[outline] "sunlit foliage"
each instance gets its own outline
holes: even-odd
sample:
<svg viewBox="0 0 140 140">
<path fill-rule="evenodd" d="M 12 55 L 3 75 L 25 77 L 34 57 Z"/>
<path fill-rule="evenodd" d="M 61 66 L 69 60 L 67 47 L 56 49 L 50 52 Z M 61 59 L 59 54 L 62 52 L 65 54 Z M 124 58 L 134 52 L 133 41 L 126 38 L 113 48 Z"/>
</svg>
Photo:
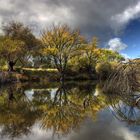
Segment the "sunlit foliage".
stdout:
<svg viewBox="0 0 140 140">
<path fill-rule="evenodd" d="M 3 57 L 7 62 L 10 61 L 15 61 L 18 57 L 19 56 L 21 55 L 24 50 L 24 45 L 26 44 L 22 41 L 18 40 L 13 40 L 12 38 L 6 37 L 1 37 L 0 40 L 0 51 L 1 57 Z"/>
<path fill-rule="evenodd" d="M 79 48 L 84 41 L 84 39 L 80 34 L 78 30 L 73 30 L 66 25 L 61 25 L 57 26 L 54 26 L 50 29 L 44 31 L 41 39 L 44 45 L 43 54 L 45 55 L 49 55 L 51 56 L 54 63 L 59 72 L 60 72 L 62 80 L 64 78 L 64 74 L 66 70 L 68 62 L 71 58 L 77 54 L 77 49 L 79 49 Z"/>
</svg>

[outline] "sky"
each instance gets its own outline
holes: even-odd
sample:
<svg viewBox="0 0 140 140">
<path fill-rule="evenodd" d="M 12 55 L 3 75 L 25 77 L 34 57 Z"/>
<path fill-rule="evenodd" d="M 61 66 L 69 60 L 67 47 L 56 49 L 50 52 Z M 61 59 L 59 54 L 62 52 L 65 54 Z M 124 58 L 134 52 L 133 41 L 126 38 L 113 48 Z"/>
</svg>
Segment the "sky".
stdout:
<svg viewBox="0 0 140 140">
<path fill-rule="evenodd" d="M 57 24 L 61 23 L 67 24 L 73 28 L 77 28 L 80 29 L 82 34 L 86 36 L 89 41 L 93 36 L 98 36 L 100 43 L 100 47 L 103 47 L 120 52 L 123 56 L 130 58 L 135 58 L 140 57 L 140 38 L 139 40 L 140 34 L 140 0 L 25 0 L 27 1 L 21 0 L 0 0 L 0 30 L 2 25 L 12 20 L 20 21 L 32 27 L 35 34 L 40 35 L 40 31 L 44 28 L 48 28 L 53 24 Z"/>
</svg>

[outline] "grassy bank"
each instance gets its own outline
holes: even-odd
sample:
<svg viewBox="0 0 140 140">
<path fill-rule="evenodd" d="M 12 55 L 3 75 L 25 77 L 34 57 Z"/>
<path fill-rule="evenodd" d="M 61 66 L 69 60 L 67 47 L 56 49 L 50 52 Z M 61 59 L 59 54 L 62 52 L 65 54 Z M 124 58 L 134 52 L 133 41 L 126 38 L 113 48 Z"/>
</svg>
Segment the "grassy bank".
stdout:
<svg viewBox="0 0 140 140">
<path fill-rule="evenodd" d="M 31 68 L 17 68 L 19 67 L 15 68 L 15 72 L 9 72 L 6 70 L 1 71 L 0 74 L 0 83 L 18 82 L 24 82 L 28 81 L 37 82 L 45 82 L 54 81 L 58 81 L 60 80 L 60 76 L 58 71 L 56 70 L 58 69 L 49 69 L 37 68 L 39 69 Z M 97 80 L 97 75 L 95 74 L 90 75 L 87 73 L 82 73 L 74 72 L 70 71 L 72 72 L 67 72 L 65 75 L 65 79 L 66 81 L 70 81 L 75 80 L 75 81 L 88 80 Z"/>
<path fill-rule="evenodd" d="M 19 68 L 15 69 L 20 73 L 26 75 L 29 79 L 31 81 L 45 81 L 43 80 L 51 81 L 55 81 L 59 80 L 59 75 L 57 69 L 49 69 L 37 68 L 39 69 L 31 68 L 26 68 L 18 69 Z"/>
<path fill-rule="evenodd" d="M 1 71 L 0 72 L 0 82 L 1 84 L 15 82 L 24 82 L 29 80 L 29 79 L 26 75 L 15 72 Z"/>
<path fill-rule="evenodd" d="M 140 81 L 139 63 L 130 64 L 128 63 L 117 63 L 101 62 L 103 63 L 98 63 L 95 68 L 95 71 L 93 68 L 92 71 L 82 70 L 75 70 L 69 69 L 66 71 L 65 72 L 65 81 L 81 81 L 86 80 L 84 81 L 91 80 L 104 80 L 108 79 L 109 81 L 114 80 L 114 76 L 110 77 L 110 75 L 114 75 L 114 74 L 118 75 L 115 77 L 121 77 L 118 79 L 122 78 L 123 79 L 119 82 L 122 83 L 127 83 L 123 80 L 127 78 L 136 76 L 136 80 L 139 79 L 138 81 Z M 11 82 L 15 81 L 20 82 L 28 81 L 39 82 L 45 82 L 54 81 L 52 82 L 59 81 L 60 79 L 60 75 L 57 69 L 43 68 L 26 68 L 16 67 L 15 70 L 15 72 L 9 72 L 5 69 L 1 70 L 0 75 L 0 83 Z M 131 76 L 131 74 L 134 74 L 134 76 Z M 126 76 L 123 78 L 124 74 Z M 129 80 L 127 81 L 133 81 L 131 80 L 127 79 Z M 116 81 L 113 83 L 116 84 Z"/>
<path fill-rule="evenodd" d="M 43 80 L 52 81 L 59 81 L 60 79 L 60 75 L 57 69 L 45 69 L 41 68 L 37 69 L 33 68 L 24 68 L 20 69 L 16 69 L 18 72 L 23 74 L 27 76 L 27 78 L 28 76 L 30 80 L 36 80 L 39 81 L 37 80 L 45 81 Z M 72 71 L 67 71 L 65 75 L 65 80 L 69 81 L 70 80 L 93 80 L 97 79 L 97 75 L 95 74 L 89 75 L 89 74 L 85 72 L 81 73 Z"/>
</svg>

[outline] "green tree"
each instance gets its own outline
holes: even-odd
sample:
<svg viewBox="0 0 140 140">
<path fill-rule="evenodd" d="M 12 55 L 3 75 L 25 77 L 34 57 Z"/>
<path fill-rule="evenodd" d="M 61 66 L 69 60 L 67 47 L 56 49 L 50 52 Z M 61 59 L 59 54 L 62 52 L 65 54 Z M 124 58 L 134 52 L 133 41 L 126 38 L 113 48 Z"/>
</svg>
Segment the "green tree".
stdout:
<svg viewBox="0 0 140 140">
<path fill-rule="evenodd" d="M 84 47 L 84 55 L 86 59 L 86 64 L 87 70 L 90 74 L 92 72 L 93 66 L 94 65 L 95 67 L 96 62 L 97 62 L 100 55 L 100 49 L 98 47 L 98 38 L 97 37 L 93 37 L 92 41 Z"/>
<path fill-rule="evenodd" d="M 81 48 L 79 51 L 79 55 L 76 56 L 72 59 L 70 64 L 75 65 L 73 66 L 77 68 L 76 69 L 80 70 L 81 72 L 81 70 L 85 72 L 85 71 L 89 73 L 90 75 L 94 72 L 95 66 L 97 62 L 99 59 L 101 51 L 100 50 L 102 49 L 98 48 L 98 39 L 97 37 L 93 37 L 92 41 L 88 43 L 85 43 Z"/>
<path fill-rule="evenodd" d="M 106 49 L 101 49 L 101 58 L 100 56 L 101 61 L 106 61 L 111 62 L 115 61 L 116 62 L 120 62 L 124 60 L 125 60 L 123 56 L 118 53 L 118 52 Z"/>
</svg>

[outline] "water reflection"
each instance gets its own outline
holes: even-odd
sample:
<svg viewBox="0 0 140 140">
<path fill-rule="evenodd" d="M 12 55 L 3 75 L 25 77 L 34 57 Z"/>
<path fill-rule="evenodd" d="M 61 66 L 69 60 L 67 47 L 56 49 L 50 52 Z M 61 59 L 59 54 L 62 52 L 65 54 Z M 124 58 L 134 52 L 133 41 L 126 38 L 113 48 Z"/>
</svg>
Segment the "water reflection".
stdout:
<svg viewBox="0 0 140 140">
<path fill-rule="evenodd" d="M 24 134 L 27 135 L 29 132 L 30 134 L 30 129 L 35 122 L 38 116 L 38 110 L 33 107 L 31 102 L 30 102 L 25 94 L 24 95 L 23 89 L 19 88 L 16 89 L 15 87 L 9 87 L 5 89 L 3 89 L 1 90 L 0 101 L 0 118 L 1 132 L 1 136 L 8 136 L 12 138 L 17 137 L 19 137 Z"/>
<path fill-rule="evenodd" d="M 140 123 L 140 107 L 139 100 L 140 96 L 138 95 L 134 96 L 130 95 L 120 96 L 114 95 L 111 97 L 109 97 L 109 100 L 111 108 L 113 111 L 114 116 L 121 121 L 124 121 L 130 124 L 137 125 L 139 125 Z"/>
<path fill-rule="evenodd" d="M 15 139 L 19 140 L 24 140 L 28 138 L 30 140 L 60 139 L 75 140 L 87 140 L 92 139 L 107 140 L 137 140 L 137 136 L 135 135 L 135 131 L 126 125 L 130 124 L 137 125 L 137 130 L 139 130 L 140 115 L 138 102 L 139 95 L 126 97 L 127 96 L 123 96 L 109 95 L 103 94 L 101 86 L 91 82 L 89 83 L 58 83 L 51 85 L 30 84 L 18 85 L 8 85 L 0 88 L 0 131 L 1 139 L 6 140 Z M 125 122 L 127 123 L 120 123 Z"/>
</svg>

